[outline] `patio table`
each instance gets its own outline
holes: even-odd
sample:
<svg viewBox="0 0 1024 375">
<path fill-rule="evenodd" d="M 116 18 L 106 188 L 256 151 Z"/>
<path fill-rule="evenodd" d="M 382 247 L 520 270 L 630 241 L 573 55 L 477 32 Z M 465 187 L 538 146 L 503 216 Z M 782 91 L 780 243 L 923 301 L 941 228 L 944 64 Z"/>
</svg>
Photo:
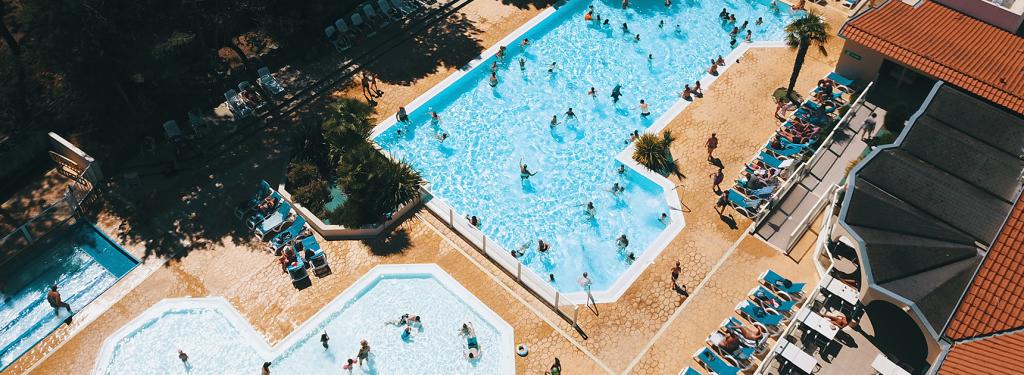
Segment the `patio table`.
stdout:
<svg viewBox="0 0 1024 375">
<path fill-rule="evenodd" d="M 882 354 L 878 354 L 872 363 L 872 367 L 878 374 L 887 375 L 909 375 L 911 374 L 891 361 Z"/>
<path fill-rule="evenodd" d="M 806 374 L 810 374 L 818 363 L 815 358 L 802 350 L 796 345 L 786 340 L 782 340 L 774 351 L 788 362 L 798 368 Z"/>
<path fill-rule="evenodd" d="M 856 305 L 859 301 L 859 294 L 857 290 L 842 282 L 830 276 L 826 276 L 826 280 L 825 289 L 830 293 L 839 297 L 844 301 L 852 305 Z"/>
<path fill-rule="evenodd" d="M 830 341 L 834 339 L 840 328 L 830 321 L 816 312 L 812 312 L 808 308 L 798 313 L 796 319 L 806 326 L 825 337 Z"/>
</svg>

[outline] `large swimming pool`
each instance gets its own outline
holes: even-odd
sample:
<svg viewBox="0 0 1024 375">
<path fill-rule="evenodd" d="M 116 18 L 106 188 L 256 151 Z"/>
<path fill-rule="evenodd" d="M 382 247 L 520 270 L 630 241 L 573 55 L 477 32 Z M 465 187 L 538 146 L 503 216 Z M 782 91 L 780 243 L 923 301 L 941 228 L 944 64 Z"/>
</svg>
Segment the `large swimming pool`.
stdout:
<svg viewBox="0 0 1024 375">
<path fill-rule="evenodd" d="M 349 358 L 356 358 L 362 339 L 368 340 L 371 350 L 368 363 L 353 369 L 352 374 L 509 374 L 514 372 L 512 328 L 435 265 L 412 265 L 408 266 L 384 266 L 376 268 L 272 349 L 224 299 L 187 299 L 165 300 L 110 337 L 104 347 L 95 372 L 101 374 L 257 374 L 263 361 L 272 361 L 272 374 L 348 374 L 341 369 Z M 464 358 L 467 339 L 459 335 L 462 322 L 471 322 L 475 329 L 482 355 L 475 361 Z M 408 313 L 419 315 L 422 322 L 408 339 L 402 337 L 403 328 L 386 323 Z M 328 349 L 321 346 L 320 337 L 325 331 L 330 337 Z M 185 351 L 189 357 L 187 365 L 178 359 L 177 349 Z"/>
<path fill-rule="evenodd" d="M 0 368 L 5 368 L 62 324 L 70 316 L 64 309 L 58 310 L 59 315 L 49 306 L 46 297 L 51 285 L 56 285 L 64 301 L 70 304 L 73 311 L 77 312 L 113 285 L 118 279 L 136 266 L 138 262 L 91 224 L 82 223 L 59 229 L 0 267 L 3 282 L 2 289 L 3 303 L 0 307 Z"/>
<path fill-rule="evenodd" d="M 684 84 L 692 85 L 705 74 L 712 58 L 731 52 L 729 31 L 734 26 L 719 20 L 722 7 L 736 15 L 738 27 L 746 20 L 754 41 L 781 40 L 783 25 L 794 16 L 787 10 L 773 11 L 766 0 L 708 1 L 677 1 L 669 8 L 660 1 L 634 1 L 629 9 L 623 11 L 618 0 L 595 1 L 575 0 L 565 5 L 512 42 L 504 59 L 490 57 L 460 79 L 410 112 L 410 123 L 391 126 L 377 135 L 375 141 L 392 156 L 409 161 L 430 183 L 430 191 L 462 214 L 479 216 L 483 233 L 507 249 L 527 249 L 520 261 L 545 279 L 552 273 L 555 287 L 562 292 L 579 291 L 576 280 L 583 271 L 589 272 L 595 290 L 607 289 L 630 265 L 627 253 L 643 254 L 667 226 L 657 219 L 668 210 L 663 187 L 632 171 L 620 174 L 615 156 L 627 147 L 631 132 L 648 128 L 678 100 Z M 584 14 L 591 4 L 599 18 L 611 20 L 608 25 L 584 21 Z M 614 85 L 621 85 L 622 98 L 615 104 L 609 96 Z M 626 251 L 620 251 L 615 240 L 624 233 L 630 241 Z M 519 164 L 527 164 L 535 176 L 521 180 Z M 550 243 L 551 250 L 543 254 L 536 251 L 538 238 Z M 498 85 L 490 87 L 491 65 L 496 60 Z M 650 107 L 651 116 L 640 116 L 639 101 L 644 100 Z M 591 218 L 584 208 L 589 201 L 595 205 L 596 216 Z M 617 196 L 610 192 L 616 182 L 626 189 Z M 439 112 L 440 123 L 431 123 L 430 111 Z M 524 49 L 517 42 L 526 37 L 531 41 Z M 596 98 L 586 95 L 590 87 L 596 88 Z M 548 125 L 556 114 L 560 125 Z M 571 106 L 576 118 L 564 115 Z M 449 135 L 442 143 L 437 135 Z"/>
</svg>

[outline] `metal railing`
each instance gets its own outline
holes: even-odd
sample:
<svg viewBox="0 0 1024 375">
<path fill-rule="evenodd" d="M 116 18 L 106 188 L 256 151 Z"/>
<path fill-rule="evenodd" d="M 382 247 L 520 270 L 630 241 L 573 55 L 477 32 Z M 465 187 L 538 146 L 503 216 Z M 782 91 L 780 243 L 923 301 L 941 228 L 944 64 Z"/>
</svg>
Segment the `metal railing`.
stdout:
<svg viewBox="0 0 1024 375">
<path fill-rule="evenodd" d="M 864 105 L 868 91 L 873 85 L 872 81 L 860 93 L 856 101 L 850 105 L 848 110 L 814 151 L 811 157 L 797 165 L 789 175 L 780 188 L 775 191 L 766 201 L 764 208 L 759 211 L 754 219 L 755 225 L 751 228 L 756 231 L 778 203 L 785 197 L 792 188 L 810 172 L 809 168 L 815 164 L 824 154 L 820 150 L 826 150 L 833 144 L 835 136 L 838 130 L 846 126 L 852 119 L 853 115 L 860 107 Z M 792 244 L 785 249 L 787 253 L 791 248 Z"/>
<path fill-rule="evenodd" d="M 0 263 L 4 262 L 14 255 L 27 248 L 71 218 L 78 212 L 82 204 L 89 196 L 92 191 L 92 185 L 86 181 L 80 182 L 76 179 L 58 200 L 52 202 L 38 214 L 29 219 L 7 234 L 0 239 Z M 83 171 L 83 175 L 87 171 L 88 167 Z"/>
<path fill-rule="evenodd" d="M 465 217 L 457 215 L 455 210 L 444 200 L 435 196 L 425 202 L 426 207 L 437 217 L 493 263 L 498 266 L 550 307 L 559 315 L 578 329 L 577 323 L 580 306 L 567 298 L 544 279 L 528 268 L 524 268 L 523 263 L 513 256 L 510 251 L 491 239 L 476 227 L 471 224 Z"/>
</svg>

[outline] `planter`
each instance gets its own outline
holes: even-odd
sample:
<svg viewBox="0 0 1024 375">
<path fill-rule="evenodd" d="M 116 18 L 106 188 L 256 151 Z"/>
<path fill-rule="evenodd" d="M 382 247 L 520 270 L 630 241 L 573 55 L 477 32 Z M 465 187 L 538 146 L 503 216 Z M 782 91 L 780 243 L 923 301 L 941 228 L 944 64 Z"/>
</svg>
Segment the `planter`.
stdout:
<svg viewBox="0 0 1024 375">
<path fill-rule="evenodd" d="M 294 200 L 283 183 L 277 187 L 277 191 L 292 205 L 295 212 L 304 218 L 309 226 L 326 240 L 353 240 L 370 239 L 375 238 L 389 231 L 399 223 L 403 217 L 417 207 L 427 193 L 425 190 L 421 189 L 421 197 L 403 205 L 396 210 L 391 219 L 377 225 L 359 228 L 349 228 L 344 226 L 331 224 L 326 223 L 310 211 Z"/>
</svg>

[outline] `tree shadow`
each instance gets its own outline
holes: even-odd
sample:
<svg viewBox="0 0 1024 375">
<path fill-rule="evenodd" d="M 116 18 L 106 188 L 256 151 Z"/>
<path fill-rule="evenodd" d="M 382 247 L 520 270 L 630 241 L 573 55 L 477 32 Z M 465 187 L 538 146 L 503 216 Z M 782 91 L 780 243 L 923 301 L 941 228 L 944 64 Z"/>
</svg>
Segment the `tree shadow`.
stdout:
<svg viewBox="0 0 1024 375">
<path fill-rule="evenodd" d="M 370 250 L 372 254 L 379 256 L 388 256 L 394 254 L 400 254 L 411 247 L 411 239 L 407 229 L 403 228 L 399 228 L 386 236 L 374 239 L 366 240 L 362 241 Z"/>
<path fill-rule="evenodd" d="M 462 13 L 456 13 L 418 33 L 411 39 L 386 53 L 363 68 L 376 74 L 382 82 L 399 85 L 408 85 L 435 72 L 440 68 L 460 68 L 479 57 L 484 48 L 477 36 L 482 31 Z"/>
<path fill-rule="evenodd" d="M 514 6 L 521 9 L 526 9 L 530 8 L 541 9 L 555 4 L 559 1 L 549 0 L 501 0 L 502 4 Z"/>
</svg>

